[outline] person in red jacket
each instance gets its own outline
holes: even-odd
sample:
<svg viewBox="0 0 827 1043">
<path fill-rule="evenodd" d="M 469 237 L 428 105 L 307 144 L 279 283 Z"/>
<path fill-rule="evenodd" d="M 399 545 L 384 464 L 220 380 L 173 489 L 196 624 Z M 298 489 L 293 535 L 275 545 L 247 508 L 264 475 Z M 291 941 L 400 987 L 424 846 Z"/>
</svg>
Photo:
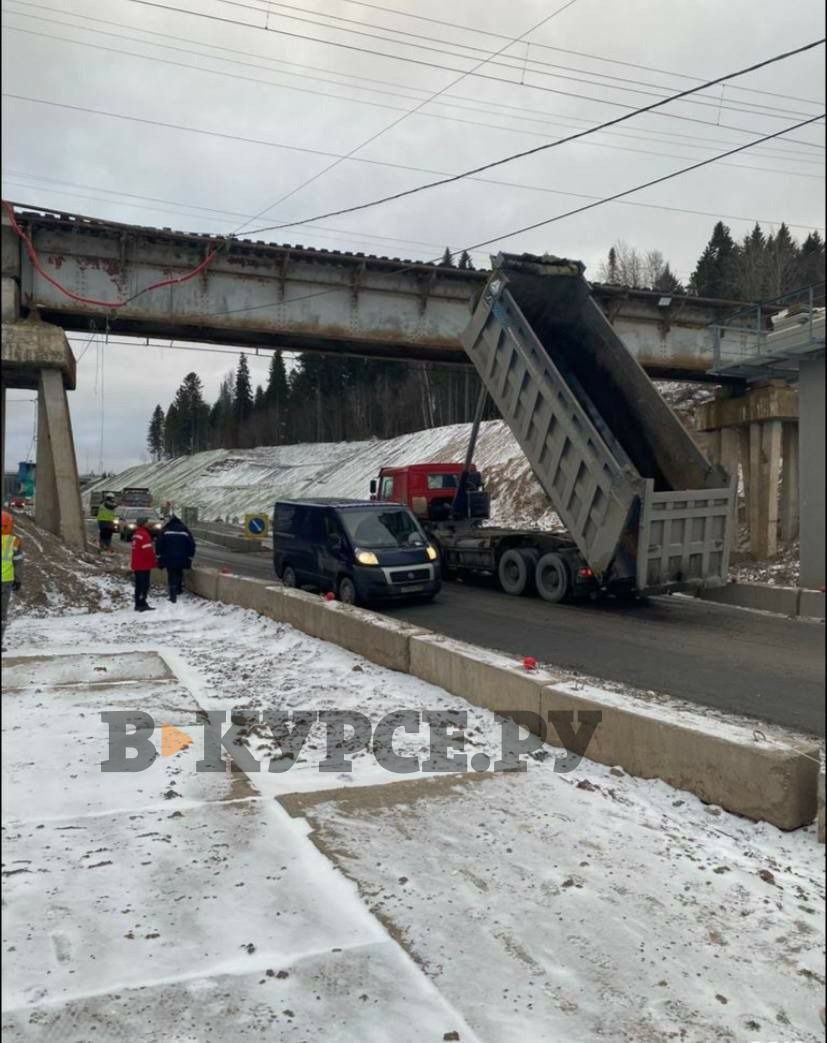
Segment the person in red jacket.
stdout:
<svg viewBox="0 0 827 1043">
<path fill-rule="evenodd" d="M 153 544 L 153 539 L 147 527 L 148 518 L 144 516 L 136 519 L 137 525 L 131 541 L 131 568 L 134 574 L 135 600 L 135 611 L 141 612 L 154 610 L 147 602 L 150 586 L 151 570 L 157 567 L 157 560 Z"/>
</svg>

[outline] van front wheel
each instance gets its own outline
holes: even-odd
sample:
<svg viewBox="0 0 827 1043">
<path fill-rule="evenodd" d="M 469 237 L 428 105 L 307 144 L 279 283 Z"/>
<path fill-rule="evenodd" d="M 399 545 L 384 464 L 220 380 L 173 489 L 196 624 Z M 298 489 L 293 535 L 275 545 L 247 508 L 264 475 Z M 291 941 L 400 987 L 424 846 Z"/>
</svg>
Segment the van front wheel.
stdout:
<svg viewBox="0 0 827 1043">
<path fill-rule="evenodd" d="M 295 571 L 291 565 L 286 565 L 283 570 L 282 577 L 282 581 L 285 587 L 290 588 L 297 588 L 297 577 Z"/>
<path fill-rule="evenodd" d="M 340 579 L 338 587 L 338 598 L 343 604 L 352 605 L 357 605 L 359 600 L 357 590 L 354 582 L 350 577 L 345 576 Z"/>
</svg>

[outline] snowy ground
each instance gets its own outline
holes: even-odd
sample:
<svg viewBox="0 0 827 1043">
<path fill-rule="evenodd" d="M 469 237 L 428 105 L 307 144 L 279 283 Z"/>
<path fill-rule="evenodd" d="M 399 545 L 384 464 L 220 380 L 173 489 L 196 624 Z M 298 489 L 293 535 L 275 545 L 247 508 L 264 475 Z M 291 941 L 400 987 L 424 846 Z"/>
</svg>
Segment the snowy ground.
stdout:
<svg viewBox="0 0 827 1043">
<path fill-rule="evenodd" d="M 318 731 L 289 772 L 195 773 L 203 736 L 193 723 L 197 709 L 359 709 L 375 722 L 391 710 L 467 710 L 470 752 L 496 749 L 501 728 L 493 717 L 441 691 L 239 609 L 188 600 L 141 617 L 126 610 L 44 619 L 18 615 L 9 630 L 4 668 L 4 1040 L 207 1040 L 466 1041 L 715 1040 L 821 1039 L 824 950 L 824 862 L 811 829 L 788 834 L 740 820 L 659 783 L 636 780 L 585 761 L 570 775 L 553 771 L 559 750 L 531 762 L 525 774 L 399 781 L 367 754 L 355 758 L 353 773 L 320 774 L 321 735 Z M 100 710 L 140 710 L 193 736 L 193 744 L 138 773 L 101 774 L 108 747 Z M 424 736 L 397 734 L 397 752 L 425 754 Z M 266 761 L 272 746 L 260 728 L 249 739 Z"/>
</svg>

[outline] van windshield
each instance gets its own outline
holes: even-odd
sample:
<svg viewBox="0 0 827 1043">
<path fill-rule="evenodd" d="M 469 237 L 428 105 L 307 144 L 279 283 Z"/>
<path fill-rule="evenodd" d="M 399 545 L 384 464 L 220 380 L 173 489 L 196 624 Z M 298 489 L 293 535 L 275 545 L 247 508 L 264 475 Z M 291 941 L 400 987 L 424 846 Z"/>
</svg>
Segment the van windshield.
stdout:
<svg viewBox="0 0 827 1043">
<path fill-rule="evenodd" d="M 425 540 L 421 530 L 415 520 L 408 511 L 399 509 L 386 511 L 359 509 L 341 511 L 340 516 L 350 538 L 355 546 L 367 549 L 418 547 L 425 546 Z"/>
</svg>

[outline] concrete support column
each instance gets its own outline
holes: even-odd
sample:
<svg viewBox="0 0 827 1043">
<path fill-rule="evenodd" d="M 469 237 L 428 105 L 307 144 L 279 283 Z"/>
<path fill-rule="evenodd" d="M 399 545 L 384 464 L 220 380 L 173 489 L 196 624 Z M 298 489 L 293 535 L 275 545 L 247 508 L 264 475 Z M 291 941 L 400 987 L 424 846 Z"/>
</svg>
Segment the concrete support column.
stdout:
<svg viewBox="0 0 827 1043">
<path fill-rule="evenodd" d="M 85 549 L 86 541 L 73 436 L 67 398 L 61 373 L 53 369 L 43 369 L 41 373 L 38 394 L 38 429 L 37 480 L 35 517 L 38 524 L 59 535 L 68 546 Z M 46 468 L 45 497 L 41 500 L 41 460 Z"/>
<path fill-rule="evenodd" d="M 776 419 L 751 426 L 758 429 L 755 440 L 758 444 L 757 457 L 758 461 L 757 482 L 753 480 L 751 517 L 756 523 L 751 532 L 751 543 L 754 556 L 760 560 L 776 557 L 778 549 L 779 505 L 779 490 L 781 470 L 782 423 Z"/>
<path fill-rule="evenodd" d="M 800 360 L 800 391 L 801 403 L 800 426 L 800 490 L 801 586 L 819 590 L 825 583 L 825 356 Z"/>
<path fill-rule="evenodd" d="M 799 534 L 799 425 L 792 423 L 784 423 L 782 438 L 782 475 L 780 512 L 781 538 L 784 542 L 794 540 Z"/>
</svg>

